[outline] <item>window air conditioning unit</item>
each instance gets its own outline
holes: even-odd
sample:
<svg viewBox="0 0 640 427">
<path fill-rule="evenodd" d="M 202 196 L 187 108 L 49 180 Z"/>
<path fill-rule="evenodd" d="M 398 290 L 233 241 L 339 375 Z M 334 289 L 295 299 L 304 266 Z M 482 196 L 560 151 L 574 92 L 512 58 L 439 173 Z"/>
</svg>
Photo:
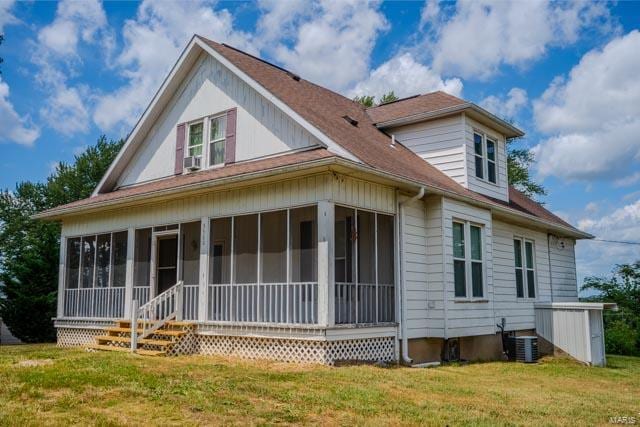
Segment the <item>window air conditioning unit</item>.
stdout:
<svg viewBox="0 0 640 427">
<path fill-rule="evenodd" d="M 194 156 L 184 157 L 184 168 L 190 171 L 195 171 L 201 169 L 201 157 Z"/>
</svg>

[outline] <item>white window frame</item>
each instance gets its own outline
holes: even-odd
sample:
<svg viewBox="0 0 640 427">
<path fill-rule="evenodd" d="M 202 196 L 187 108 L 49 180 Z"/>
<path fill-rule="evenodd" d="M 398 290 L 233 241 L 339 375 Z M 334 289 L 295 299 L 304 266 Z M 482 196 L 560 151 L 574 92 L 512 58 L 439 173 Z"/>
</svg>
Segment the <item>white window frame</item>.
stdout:
<svg viewBox="0 0 640 427">
<path fill-rule="evenodd" d="M 482 131 L 475 129 L 473 131 L 473 144 L 474 168 L 474 177 L 487 183 L 492 185 L 499 186 L 498 155 L 499 139 L 493 136 L 489 135 Z M 475 151 L 475 135 L 479 135 L 482 140 L 481 147 L 482 145 L 482 155 L 477 154 Z M 475 159 L 479 157 L 482 161 L 483 169 L 482 177 L 477 177 L 477 170 L 475 166 Z M 494 160 L 490 160 L 488 157 L 488 146 L 487 141 L 491 141 L 494 145 Z M 489 178 L 488 167 L 491 162 L 494 166 L 495 172 L 495 182 L 492 182 Z"/>
<path fill-rule="evenodd" d="M 226 153 L 226 142 L 227 124 L 226 113 L 222 113 L 211 116 L 209 116 L 206 121 L 207 123 L 207 137 L 206 158 L 207 168 L 214 168 L 221 167 L 225 165 Z M 210 132 L 212 120 L 213 121 L 224 117 L 225 125 L 225 131 L 223 137 L 218 139 L 212 140 Z M 216 163 L 212 164 L 210 163 L 212 152 L 212 145 L 223 142 L 224 150 L 223 159 L 221 163 Z"/>
<path fill-rule="evenodd" d="M 485 243 L 486 236 L 484 224 L 457 218 L 452 218 L 452 257 L 453 261 L 465 261 L 465 296 L 455 296 L 455 270 L 454 263 L 452 262 L 454 282 L 453 283 L 454 299 L 460 301 L 485 301 L 487 298 L 486 254 Z M 453 247 L 454 242 L 453 229 L 453 223 L 463 224 L 464 247 L 465 253 L 465 258 L 455 257 Z M 482 296 L 473 296 L 472 268 L 472 264 L 480 262 L 482 266 Z M 478 227 L 480 231 L 481 260 L 476 260 L 472 259 L 471 248 L 471 226 Z"/>
<path fill-rule="evenodd" d="M 516 296 L 518 300 L 536 300 L 538 293 L 537 283 L 536 260 L 535 241 L 533 240 L 518 236 L 514 236 L 513 241 L 517 240 L 521 242 L 521 267 L 517 267 L 515 264 L 515 243 L 514 246 L 514 276 L 517 269 L 522 270 L 523 280 L 523 297 L 517 297 L 517 282 L 513 281 L 516 285 Z M 527 267 L 526 254 L 526 243 L 530 243 L 532 247 L 532 267 Z M 533 271 L 534 280 L 534 296 L 529 296 L 528 271 Z"/>
<path fill-rule="evenodd" d="M 201 145 L 202 149 L 201 154 L 193 157 L 205 158 L 205 138 L 207 129 L 206 128 L 206 120 L 199 119 L 188 123 L 187 122 L 186 142 L 185 153 L 184 158 L 191 157 L 190 153 L 190 149 L 195 147 L 190 146 L 191 127 L 195 125 L 202 124 L 202 140 Z"/>
</svg>

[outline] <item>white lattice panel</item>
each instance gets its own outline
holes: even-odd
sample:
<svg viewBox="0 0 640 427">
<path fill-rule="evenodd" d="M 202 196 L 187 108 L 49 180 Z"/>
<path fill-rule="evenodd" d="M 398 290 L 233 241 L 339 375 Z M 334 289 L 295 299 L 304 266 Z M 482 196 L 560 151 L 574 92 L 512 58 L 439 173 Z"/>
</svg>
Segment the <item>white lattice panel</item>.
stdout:
<svg viewBox="0 0 640 427">
<path fill-rule="evenodd" d="M 200 335 L 196 337 L 199 346 L 198 353 L 208 355 L 225 355 L 251 359 L 267 359 L 287 362 L 306 363 L 317 363 L 333 365 L 337 361 L 345 360 L 354 361 L 393 361 L 395 356 L 393 337 L 386 337 L 367 339 L 335 341 L 295 340 L 287 339 L 275 339 L 260 337 L 241 337 Z"/>
<path fill-rule="evenodd" d="M 67 328 L 57 327 L 57 345 L 60 347 L 70 347 L 81 346 L 95 343 L 95 337 L 104 334 L 104 331 L 99 329 L 71 328 Z"/>
</svg>

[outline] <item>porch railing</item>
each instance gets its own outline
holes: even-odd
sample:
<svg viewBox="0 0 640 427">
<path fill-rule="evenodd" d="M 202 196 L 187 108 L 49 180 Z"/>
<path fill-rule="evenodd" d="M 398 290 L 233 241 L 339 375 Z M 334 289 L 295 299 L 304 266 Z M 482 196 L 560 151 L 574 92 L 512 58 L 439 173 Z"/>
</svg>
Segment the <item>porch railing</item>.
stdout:
<svg viewBox="0 0 640 427">
<path fill-rule="evenodd" d="M 178 309 L 183 306 L 183 297 L 184 285 L 181 281 L 174 286 L 150 300 L 145 304 L 139 306 L 137 300 L 133 300 L 131 319 L 131 347 L 133 352 L 137 347 L 137 340 L 140 338 L 146 338 L 162 326 L 169 320 L 174 319 L 181 320 L 182 309 Z M 139 328 L 143 329 L 140 333 L 136 332 Z"/>
<path fill-rule="evenodd" d="M 395 290 L 393 284 L 380 284 L 350 283 L 336 282 L 335 287 L 335 323 L 340 324 L 373 323 L 390 322 L 394 321 L 395 301 Z"/>
<path fill-rule="evenodd" d="M 125 287 L 112 287 L 108 288 L 65 289 L 64 294 L 64 317 L 70 317 L 99 318 L 116 318 L 124 316 L 125 293 Z"/>
<path fill-rule="evenodd" d="M 317 282 L 299 283 L 223 284 L 209 285 L 207 298 L 207 321 L 254 323 L 299 324 L 313 324 L 318 322 L 318 286 Z"/>
</svg>

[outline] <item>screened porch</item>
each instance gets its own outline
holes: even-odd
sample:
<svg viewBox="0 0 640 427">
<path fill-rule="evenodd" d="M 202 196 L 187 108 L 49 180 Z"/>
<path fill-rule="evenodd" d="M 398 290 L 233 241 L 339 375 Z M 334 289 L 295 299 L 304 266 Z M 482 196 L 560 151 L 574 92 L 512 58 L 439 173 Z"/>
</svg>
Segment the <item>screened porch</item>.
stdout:
<svg viewBox="0 0 640 427">
<path fill-rule="evenodd" d="M 127 317 L 135 299 L 139 307 L 182 281 L 180 298 L 169 303 L 181 305 L 181 317 L 186 320 L 220 324 L 327 325 L 375 324 L 395 322 L 394 216 L 324 203 L 321 212 L 317 205 L 239 215 L 219 217 L 97 234 L 66 237 L 64 252 L 64 286 L 61 317 L 103 320 Z M 325 236 L 334 243 L 319 245 L 319 235 Z M 326 222 L 327 213 L 334 221 Z"/>
</svg>

